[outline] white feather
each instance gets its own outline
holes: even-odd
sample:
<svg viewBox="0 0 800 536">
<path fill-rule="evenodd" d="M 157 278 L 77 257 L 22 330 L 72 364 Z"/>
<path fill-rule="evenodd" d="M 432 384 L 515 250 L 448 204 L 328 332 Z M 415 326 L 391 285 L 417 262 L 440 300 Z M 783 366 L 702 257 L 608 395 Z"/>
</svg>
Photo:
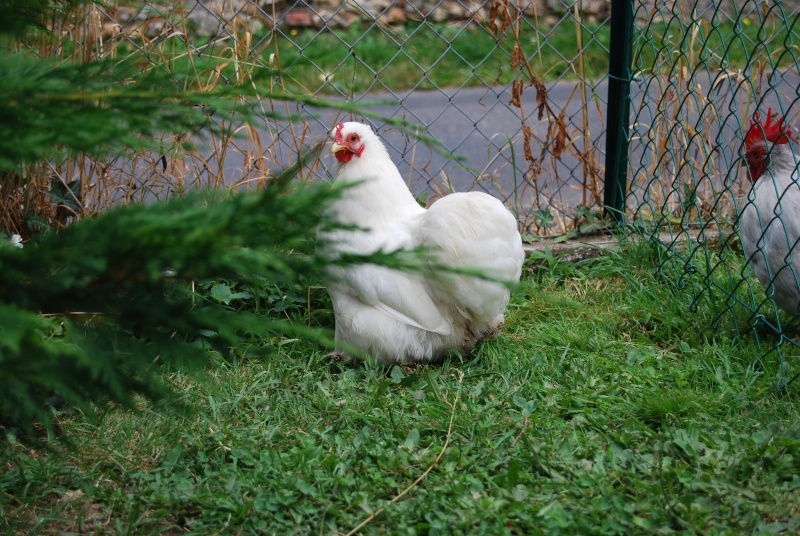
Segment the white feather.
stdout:
<svg viewBox="0 0 800 536">
<path fill-rule="evenodd" d="M 367 229 L 363 231 L 320 232 L 321 247 L 337 252 L 366 253 L 425 247 L 433 261 L 450 267 L 475 268 L 500 281 L 519 282 L 524 254 L 515 218 L 497 199 L 482 193 L 452 194 L 437 201 L 427 211 L 416 202 L 382 144 L 367 125 L 346 122 L 341 130 L 344 135 L 356 134 L 364 146 L 362 153 L 339 167 L 336 182 L 357 183 L 330 210 L 329 216 L 339 222 Z M 445 275 L 433 278 L 371 265 L 332 269 L 327 282 L 334 306 L 337 341 L 347 343 L 386 362 L 408 362 L 433 360 L 449 349 L 469 351 L 479 339 L 499 328 L 510 296 L 506 285 L 465 275 Z"/>
</svg>

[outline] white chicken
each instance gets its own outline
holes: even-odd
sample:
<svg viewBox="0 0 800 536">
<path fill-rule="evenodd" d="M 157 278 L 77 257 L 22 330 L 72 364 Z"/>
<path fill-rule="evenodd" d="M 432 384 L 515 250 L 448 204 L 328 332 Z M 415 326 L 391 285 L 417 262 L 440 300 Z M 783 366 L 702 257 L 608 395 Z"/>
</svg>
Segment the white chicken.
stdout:
<svg viewBox="0 0 800 536">
<path fill-rule="evenodd" d="M 769 109 L 766 123 L 762 124 L 757 113 L 750 122 L 750 129 L 745 139 L 746 158 L 750 173 L 750 178 L 754 183 L 748 196 L 748 202 L 740 216 L 739 232 L 746 258 L 768 295 L 782 308 L 792 314 L 797 315 L 800 304 L 800 202 L 800 190 L 798 170 L 800 159 L 793 152 L 789 143 L 792 133 L 781 116 L 774 123 Z"/>
<path fill-rule="evenodd" d="M 359 231 L 340 230 L 318 233 L 321 246 L 330 252 L 367 254 L 379 251 L 408 250 L 423 246 L 440 264 L 461 268 L 476 268 L 496 280 L 518 283 L 521 273 L 524 253 L 516 219 L 498 200 L 484 193 L 455 193 L 438 200 L 427 210 L 419 205 L 405 184 L 382 142 L 367 125 L 349 122 L 336 125 L 332 150 L 340 164 L 334 182 L 352 184 L 329 210 L 328 216 L 339 223 L 359 227 Z M 448 350 L 469 351 L 481 339 L 495 334 L 504 321 L 504 314 L 510 295 L 508 287 L 498 283 L 461 274 L 430 278 L 422 274 L 395 270 L 370 264 L 330 269 L 326 283 L 334 305 L 336 353 L 348 356 L 347 344 L 373 356 L 381 363 L 410 363 L 437 360 Z"/>
</svg>

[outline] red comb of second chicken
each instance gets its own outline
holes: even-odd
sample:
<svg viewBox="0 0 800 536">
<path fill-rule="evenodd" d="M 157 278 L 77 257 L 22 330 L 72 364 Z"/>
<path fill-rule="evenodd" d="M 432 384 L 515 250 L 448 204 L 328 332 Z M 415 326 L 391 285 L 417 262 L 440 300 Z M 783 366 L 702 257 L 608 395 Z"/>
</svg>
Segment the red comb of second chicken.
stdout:
<svg viewBox="0 0 800 536">
<path fill-rule="evenodd" d="M 789 126 L 785 122 L 784 117 L 777 117 L 775 121 L 772 120 L 772 111 L 769 107 L 767 114 L 767 118 L 766 123 L 761 123 L 760 114 L 756 112 L 750 122 L 750 129 L 745 139 L 746 146 L 751 146 L 754 142 L 759 141 L 765 138 L 771 143 L 783 144 L 788 142 L 792 136 L 792 132 Z"/>
</svg>

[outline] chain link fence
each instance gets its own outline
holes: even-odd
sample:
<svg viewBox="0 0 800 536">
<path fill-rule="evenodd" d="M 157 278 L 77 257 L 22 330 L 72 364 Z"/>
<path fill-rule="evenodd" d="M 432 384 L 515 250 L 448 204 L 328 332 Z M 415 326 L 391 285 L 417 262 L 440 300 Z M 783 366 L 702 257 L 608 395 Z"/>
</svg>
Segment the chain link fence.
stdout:
<svg viewBox="0 0 800 536">
<path fill-rule="evenodd" d="M 166 196 L 194 185 L 262 185 L 268 171 L 289 164 L 310 143 L 324 139 L 338 120 L 351 118 L 369 122 L 382 138 L 413 192 L 430 201 L 450 191 L 483 190 L 502 199 L 518 216 L 523 230 L 533 238 L 542 235 L 561 235 L 586 222 L 602 208 L 602 187 L 609 4 L 599 1 L 576 3 L 548 0 L 522 2 L 451 0 L 419 2 L 376 0 L 346 1 L 185 0 L 172 2 L 146 1 L 109 2 L 63 23 L 62 31 L 73 32 L 87 55 L 110 56 L 141 52 L 161 68 L 180 69 L 189 65 L 211 84 L 244 79 L 255 71 L 273 71 L 273 90 L 299 98 L 297 103 L 278 102 L 268 97 L 252 105 L 265 112 L 264 121 L 255 128 L 233 124 L 239 135 L 235 139 L 205 140 L 196 154 L 140 156 L 133 168 L 118 170 L 132 175 L 137 189 L 112 194 L 124 200 Z M 434 148 L 379 119 L 335 112 L 307 103 L 307 98 L 354 102 L 365 111 L 420 125 L 421 132 L 442 141 Z M 325 157 L 310 171 L 313 176 L 329 178 L 332 159 Z M 108 196 L 85 192 L 84 199 L 103 207 Z M 292 120 L 268 119 L 266 112 L 281 112 Z M 81 176 L 81 183 L 94 184 L 94 177 Z M 96 167 L 108 172 L 107 162 Z"/>
<path fill-rule="evenodd" d="M 80 201 L 88 214 L 115 202 L 162 198 L 196 186 L 260 186 L 269 180 L 271 171 L 291 164 L 308 145 L 325 139 L 337 121 L 352 118 L 372 123 L 413 191 L 429 201 L 452 190 L 484 190 L 507 202 L 531 241 L 546 236 L 565 238 L 598 229 L 603 204 L 607 124 L 612 114 L 627 138 L 623 194 L 626 225 L 658 245 L 660 274 L 691 295 L 690 309 L 709 312 L 712 327 L 739 336 L 755 336 L 762 344 L 762 356 L 778 355 L 784 377 L 790 377 L 787 355 L 796 355 L 797 319 L 775 305 L 775 289 L 764 290 L 742 252 L 737 223 L 741 211 L 754 201 L 744 161 L 744 139 L 755 111 L 775 110 L 798 128 L 800 28 L 798 2 L 719 0 L 614 2 L 615 9 L 633 7 L 631 35 L 623 40 L 633 53 L 629 77 L 608 76 L 609 60 L 622 52 L 610 49 L 611 2 L 595 0 L 471 1 L 310 0 L 302 1 L 258 0 L 122 0 L 93 5 L 53 24 L 54 34 L 68 36 L 44 54 L 86 59 L 140 54 L 156 68 L 193 73 L 201 86 L 247 81 L 255 72 L 270 72 L 272 93 L 293 96 L 294 102 L 265 96 L 251 104 L 264 120 L 255 126 L 229 125 L 236 137 L 196 136 L 197 150 L 186 152 L 166 143 L 169 150 L 110 161 L 82 160 L 50 170 Z M 376 116 L 406 119 L 443 143 L 438 151 Z M 630 117 L 607 102 L 609 81 L 630 83 Z M 314 99 L 356 103 L 367 117 L 318 106 Z M 329 178 L 332 159 L 326 155 L 305 171 L 313 178 Z M 794 205 L 772 216 L 785 222 L 798 207 Z M 791 268 L 792 252 L 783 261 Z"/>
<path fill-rule="evenodd" d="M 779 376 L 783 381 L 795 377 L 797 350 L 797 310 L 783 311 L 776 304 L 784 297 L 798 292 L 796 279 L 789 285 L 760 284 L 752 265 L 766 255 L 772 281 L 779 272 L 793 273 L 797 266 L 794 249 L 800 235 L 800 216 L 798 209 L 797 156 L 791 164 L 795 179 L 780 186 L 776 202 L 767 208 L 765 189 L 757 196 L 746 165 L 744 141 L 756 111 L 765 124 L 769 109 L 786 118 L 787 125 L 798 126 L 800 29 L 797 2 L 645 2 L 635 6 L 636 29 L 633 35 L 632 104 L 628 170 L 630 179 L 627 200 L 631 223 L 658 245 L 660 270 L 664 278 L 689 293 L 691 310 L 704 310 L 711 318 L 709 327 L 739 337 L 756 337 L 763 357 L 776 355 L 781 368 Z M 738 217 L 750 206 L 758 209 L 761 228 L 755 229 Z M 757 179 L 774 191 L 780 183 L 777 168 Z M 769 251 L 769 240 L 785 245 L 780 255 Z M 758 245 L 742 245 L 748 233 L 758 236 Z M 779 227 L 782 237 L 775 239 Z"/>
</svg>

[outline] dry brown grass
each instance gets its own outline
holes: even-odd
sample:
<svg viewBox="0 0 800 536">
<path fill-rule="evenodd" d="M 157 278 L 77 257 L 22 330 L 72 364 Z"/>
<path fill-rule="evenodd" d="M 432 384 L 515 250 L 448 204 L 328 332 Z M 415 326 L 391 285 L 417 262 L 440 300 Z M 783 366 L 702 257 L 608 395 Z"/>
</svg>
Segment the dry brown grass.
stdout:
<svg viewBox="0 0 800 536">
<path fill-rule="evenodd" d="M 192 189 L 219 188 L 252 189 L 262 187 L 273 177 L 273 172 L 293 162 L 308 143 L 306 126 L 293 127 L 293 144 L 289 147 L 276 137 L 264 139 L 265 129 L 257 129 L 248 123 L 228 124 L 220 118 L 221 132 L 165 134 L 157 141 L 162 150 L 131 150 L 115 155 L 99 157 L 76 153 L 57 161 L 38 162 L 24 166 L 20 173 L 5 173 L 0 184 L 0 225 L 8 232 L 28 236 L 45 227 L 59 228 L 77 219 L 94 215 L 114 205 L 165 199 Z M 248 84 L 257 69 L 262 69 L 259 52 L 252 49 L 252 34 L 245 25 L 235 22 L 228 26 L 226 36 L 216 43 L 213 57 L 205 56 L 201 65 L 191 51 L 185 19 L 177 16 L 178 27 L 165 26 L 159 32 L 151 33 L 145 23 L 128 26 L 123 34 L 118 26 L 107 24 L 108 13 L 96 5 L 83 6 L 48 22 L 50 32 L 40 34 L 35 40 L 17 44 L 18 51 L 73 64 L 101 59 L 131 57 L 140 58 L 147 68 L 173 72 L 189 69 L 191 84 L 182 89 L 206 91 L 224 83 Z M 289 102 L 274 102 L 267 99 L 259 101 L 266 123 L 276 114 L 298 114 Z M 184 8 L 183 2 L 176 2 L 175 13 L 180 14 Z M 108 3 L 112 9 L 118 4 Z"/>
<path fill-rule="evenodd" d="M 785 84 L 781 90 L 774 77 L 785 73 L 797 79 L 799 67 L 779 68 L 781 57 L 787 53 L 783 43 L 775 37 L 784 28 L 783 21 L 763 6 L 763 42 L 753 50 L 746 69 L 732 67 L 720 70 L 708 67 L 707 55 L 716 53 L 704 46 L 712 28 L 707 21 L 696 19 L 696 14 L 686 5 L 679 25 L 672 24 L 673 41 L 687 43 L 684 47 L 667 50 L 643 71 L 634 74 L 650 78 L 652 86 L 665 89 L 647 97 L 649 116 L 641 115 L 633 125 L 631 148 L 634 158 L 631 163 L 631 195 L 628 199 L 628 207 L 636 220 L 669 228 L 703 227 L 712 224 L 716 228 L 731 228 L 751 186 L 742 159 L 744 137 L 749 127 L 748 119 L 760 108 L 763 115 L 768 107 L 788 109 L 787 122 L 796 124 L 800 110 L 792 110 L 796 96 L 790 93 L 796 89 Z M 659 33 L 658 14 L 654 11 L 647 23 L 648 39 L 666 39 Z"/>
</svg>

